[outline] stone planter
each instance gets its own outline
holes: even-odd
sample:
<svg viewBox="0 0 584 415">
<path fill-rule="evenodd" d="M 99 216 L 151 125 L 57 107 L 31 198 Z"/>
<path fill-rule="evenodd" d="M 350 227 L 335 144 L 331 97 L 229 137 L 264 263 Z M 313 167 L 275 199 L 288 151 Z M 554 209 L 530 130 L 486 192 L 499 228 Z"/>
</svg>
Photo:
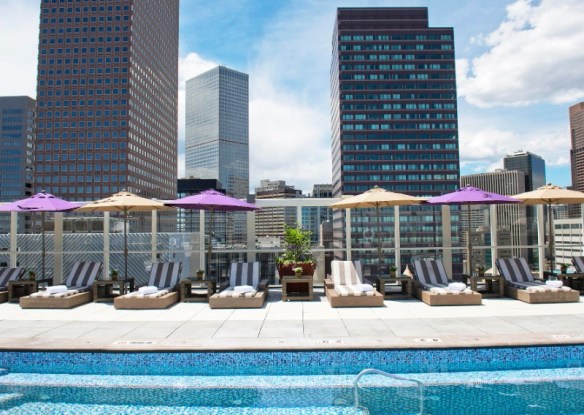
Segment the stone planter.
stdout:
<svg viewBox="0 0 584 415">
<path fill-rule="evenodd" d="M 301 263 L 303 264 L 278 265 L 278 272 L 280 277 L 287 276 L 295 276 L 295 272 L 294 272 L 293 268 L 300 267 L 303 269 L 301 275 L 307 275 L 312 276 L 316 267 L 314 263 Z"/>
</svg>

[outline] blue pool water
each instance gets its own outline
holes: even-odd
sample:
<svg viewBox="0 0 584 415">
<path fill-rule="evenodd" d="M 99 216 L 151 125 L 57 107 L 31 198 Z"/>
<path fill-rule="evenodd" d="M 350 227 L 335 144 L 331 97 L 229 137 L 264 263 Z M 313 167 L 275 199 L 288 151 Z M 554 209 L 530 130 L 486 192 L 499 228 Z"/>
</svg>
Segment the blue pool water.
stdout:
<svg viewBox="0 0 584 415">
<path fill-rule="evenodd" d="M 364 414 L 363 409 L 355 408 L 352 383 L 356 375 L 365 368 L 375 368 L 419 381 L 424 385 L 422 395 L 416 383 L 373 375 L 364 376 L 359 383 L 359 400 L 370 414 L 413 414 L 419 412 L 421 395 L 425 414 L 584 414 L 584 345 L 542 347 L 466 349 L 328 351 L 288 352 L 126 353 L 0 352 L 0 396 L 0 414 L 38 415 L 67 414 L 149 414 L 154 415 L 177 414 Z"/>
</svg>

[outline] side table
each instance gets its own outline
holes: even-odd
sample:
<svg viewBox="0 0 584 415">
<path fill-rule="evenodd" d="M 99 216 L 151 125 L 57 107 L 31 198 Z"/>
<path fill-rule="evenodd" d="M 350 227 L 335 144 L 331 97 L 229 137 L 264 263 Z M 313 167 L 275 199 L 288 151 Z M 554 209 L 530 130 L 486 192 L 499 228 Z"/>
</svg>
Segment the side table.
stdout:
<svg viewBox="0 0 584 415">
<path fill-rule="evenodd" d="M 313 300 L 313 276 L 302 276 L 300 277 L 286 276 L 281 279 L 282 285 L 282 301 L 306 300 L 309 301 Z"/>
<path fill-rule="evenodd" d="M 484 298 L 493 297 L 504 297 L 504 292 L 505 282 L 503 277 L 499 275 L 486 275 L 480 276 L 476 274 L 469 275 L 467 274 L 462 274 L 462 281 L 466 284 L 470 283 L 470 290 L 481 293 Z M 484 282 L 479 288 L 479 282 L 483 282 Z"/>
<path fill-rule="evenodd" d="M 413 298 L 413 279 L 405 276 L 397 276 L 393 277 L 387 276 L 378 277 L 376 281 L 376 289 L 384 298 L 399 299 L 409 299 Z"/>
<path fill-rule="evenodd" d="M 125 278 L 127 279 L 111 280 L 99 280 L 94 282 L 93 287 L 93 302 L 112 302 L 115 297 L 134 291 L 134 278 Z"/>
<path fill-rule="evenodd" d="M 578 290 L 582 293 L 584 293 L 584 273 L 569 273 L 563 274 L 555 274 L 559 280 L 563 281 L 566 286 L 576 290 Z"/>
<path fill-rule="evenodd" d="M 51 284 L 53 280 L 51 277 L 47 279 L 32 280 L 18 280 L 10 281 L 8 285 L 8 302 L 15 302 L 19 301 L 20 297 L 27 296 Z"/>
<path fill-rule="evenodd" d="M 209 279 L 189 278 L 180 280 L 180 301 L 184 302 L 207 301 L 216 291 L 216 281 Z"/>
</svg>

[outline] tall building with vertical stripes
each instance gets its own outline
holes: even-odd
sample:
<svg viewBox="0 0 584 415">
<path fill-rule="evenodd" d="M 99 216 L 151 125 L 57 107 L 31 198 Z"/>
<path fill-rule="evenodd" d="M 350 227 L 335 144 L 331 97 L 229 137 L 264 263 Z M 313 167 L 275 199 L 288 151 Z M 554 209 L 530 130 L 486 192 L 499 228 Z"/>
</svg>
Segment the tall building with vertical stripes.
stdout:
<svg viewBox="0 0 584 415">
<path fill-rule="evenodd" d="M 177 165 L 178 38 L 179 0 L 74 0 L 62 1 L 41 0 L 40 5 L 40 25 L 37 84 L 37 143 L 35 151 L 35 185 L 37 190 L 44 189 L 69 200 L 93 200 L 126 189 L 148 198 L 172 199 L 176 197 Z"/>
</svg>

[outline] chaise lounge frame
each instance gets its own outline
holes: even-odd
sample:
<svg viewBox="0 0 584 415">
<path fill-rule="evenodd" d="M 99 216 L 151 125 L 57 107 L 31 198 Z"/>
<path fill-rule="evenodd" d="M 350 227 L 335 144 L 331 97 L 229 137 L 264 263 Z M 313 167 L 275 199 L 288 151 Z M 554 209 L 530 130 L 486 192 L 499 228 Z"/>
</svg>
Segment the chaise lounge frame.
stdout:
<svg viewBox="0 0 584 415">
<path fill-rule="evenodd" d="M 361 262 L 357 261 L 331 261 L 331 274 L 330 278 L 325 279 L 325 291 L 328 302 L 332 308 L 343 307 L 380 307 L 384 305 L 384 296 L 375 289 L 372 295 L 340 295 L 335 288 L 335 284 L 338 285 L 357 284 L 363 282 Z M 340 269 L 344 269 L 343 276 L 340 275 Z"/>
<path fill-rule="evenodd" d="M 260 266 L 259 262 L 252 262 L 248 263 L 231 263 L 230 279 L 221 284 L 218 293 L 212 295 L 209 299 L 209 305 L 211 309 L 253 308 L 261 308 L 264 304 L 268 295 L 268 279 L 260 279 Z M 219 295 L 230 287 L 234 287 L 240 285 L 249 285 L 257 289 L 256 294 L 252 297 L 237 296 L 237 297 Z"/>
</svg>

